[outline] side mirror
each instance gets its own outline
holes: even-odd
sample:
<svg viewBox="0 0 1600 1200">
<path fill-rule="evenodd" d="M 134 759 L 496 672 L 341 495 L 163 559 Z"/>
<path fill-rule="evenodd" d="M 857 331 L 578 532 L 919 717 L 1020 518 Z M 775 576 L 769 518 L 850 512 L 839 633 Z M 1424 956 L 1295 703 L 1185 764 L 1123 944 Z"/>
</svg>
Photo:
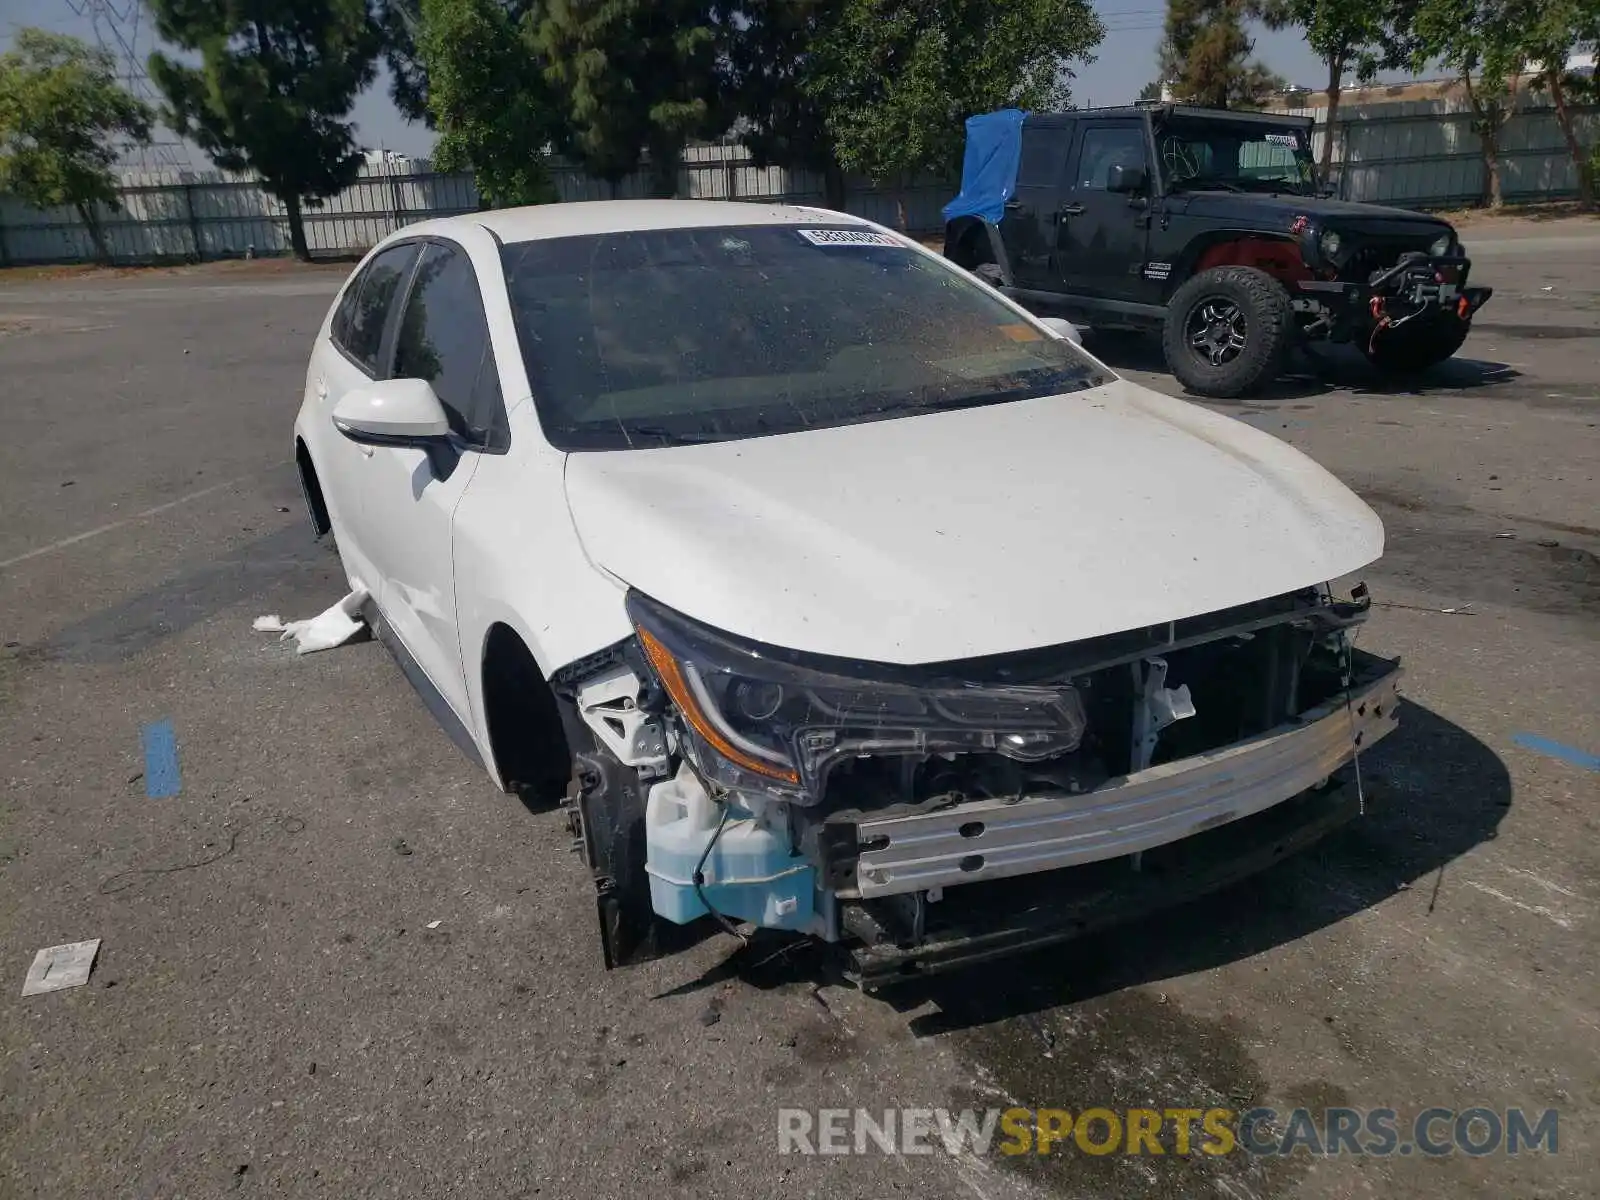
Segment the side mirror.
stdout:
<svg viewBox="0 0 1600 1200">
<path fill-rule="evenodd" d="M 1140 193 L 1146 188 L 1147 176 L 1145 167 L 1115 164 L 1107 169 L 1107 190 L 1112 193 L 1129 194 Z"/>
<path fill-rule="evenodd" d="M 1070 321 L 1059 317 L 1039 317 L 1039 322 L 1057 338 L 1061 340 L 1067 340 L 1081 346 L 1082 342 L 1081 332 Z"/>
<path fill-rule="evenodd" d="M 447 438 L 451 430 L 445 412 L 430 383 L 420 379 L 392 379 L 374 382 L 345 394 L 334 407 L 331 419 L 339 432 L 351 440 L 362 444 L 426 448 Z"/>
</svg>

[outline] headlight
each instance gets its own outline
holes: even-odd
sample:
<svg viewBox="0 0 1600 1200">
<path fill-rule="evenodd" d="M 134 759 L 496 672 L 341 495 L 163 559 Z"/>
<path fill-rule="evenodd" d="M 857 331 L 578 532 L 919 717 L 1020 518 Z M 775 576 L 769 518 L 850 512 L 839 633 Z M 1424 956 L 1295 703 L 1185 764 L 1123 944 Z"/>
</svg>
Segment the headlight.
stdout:
<svg viewBox="0 0 1600 1200">
<path fill-rule="evenodd" d="M 925 685 L 915 679 L 916 669 L 880 667 L 879 672 L 904 678 L 880 679 L 854 673 L 858 664 L 809 664 L 789 652 L 770 650 L 704 627 L 638 594 L 630 593 L 627 603 L 647 668 L 677 708 L 685 751 L 703 775 L 726 786 L 775 792 L 803 805 L 819 800 L 829 769 L 852 757 L 993 752 L 1019 761 L 1037 761 L 1075 750 L 1087 726 L 1080 696 L 1072 686 L 1002 686 L 942 680 Z"/>
<path fill-rule="evenodd" d="M 1341 235 L 1336 231 L 1329 230 L 1322 234 L 1319 243 L 1319 249 L 1324 258 L 1331 260 L 1338 256 L 1342 243 Z"/>
<path fill-rule="evenodd" d="M 1445 232 L 1430 245 L 1429 250 L 1430 255 L 1434 257 L 1442 257 L 1448 254 L 1453 242 L 1453 236 Z"/>
</svg>

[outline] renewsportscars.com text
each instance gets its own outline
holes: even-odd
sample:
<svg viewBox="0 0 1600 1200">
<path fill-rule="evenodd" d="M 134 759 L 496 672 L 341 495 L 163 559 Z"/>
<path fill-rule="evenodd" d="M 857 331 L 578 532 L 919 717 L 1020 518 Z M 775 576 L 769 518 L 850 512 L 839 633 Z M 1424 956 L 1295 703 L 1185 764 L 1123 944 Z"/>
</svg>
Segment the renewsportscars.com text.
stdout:
<svg viewBox="0 0 1600 1200">
<path fill-rule="evenodd" d="M 1558 1110 L 1426 1107 L 1405 1118 L 1393 1108 L 1255 1109 L 1193 1108 L 978 1109 L 910 1108 L 872 1110 L 861 1108 L 779 1109 L 777 1128 L 779 1153 L 839 1155 L 860 1154 L 1042 1155 L 1060 1153 L 1151 1155 L 1273 1155 L 1356 1156 L 1553 1153 L 1558 1151 Z"/>
</svg>

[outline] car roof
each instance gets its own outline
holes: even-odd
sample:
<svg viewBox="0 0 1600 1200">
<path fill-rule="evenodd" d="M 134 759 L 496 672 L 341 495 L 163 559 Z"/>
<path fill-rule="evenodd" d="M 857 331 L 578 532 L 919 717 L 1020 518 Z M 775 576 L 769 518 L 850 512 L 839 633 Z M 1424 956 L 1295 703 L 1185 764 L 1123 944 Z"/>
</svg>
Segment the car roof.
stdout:
<svg viewBox="0 0 1600 1200">
<path fill-rule="evenodd" d="M 1136 118 L 1149 114 L 1154 118 L 1174 116 L 1263 125 L 1309 127 L 1314 123 L 1312 118 L 1295 114 L 1236 110 L 1223 110 L 1176 104 L 1152 103 L 1139 105 L 1092 109 L 1082 109 L 1056 113 L 1028 113 L 1027 123 L 1031 126 L 1056 127 L 1081 119 L 1114 118 Z"/>
<path fill-rule="evenodd" d="M 617 200 L 611 201 L 569 202 L 494 210 L 432 220 L 405 227 L 403 235 L 449 234 L 470 225 L 482 226 L 502 242 L 511 244 L 551 238 L 644 230 L 745 225 L 824 224 L 871 225 L 861 218 L 819 207 L 712 200 Z"/>
</svg>

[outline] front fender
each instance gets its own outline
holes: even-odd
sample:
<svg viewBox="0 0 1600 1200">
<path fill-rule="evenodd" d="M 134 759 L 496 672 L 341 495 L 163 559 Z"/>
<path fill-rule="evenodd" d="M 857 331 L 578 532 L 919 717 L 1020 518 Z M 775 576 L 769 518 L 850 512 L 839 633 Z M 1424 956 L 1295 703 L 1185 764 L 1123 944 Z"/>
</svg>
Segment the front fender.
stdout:
<svg viewBox="0 0 1600 1200">
<path fill-rule="evenodd" d="M 1246 266 L 1261 269 L 1289 284 L 1312 275 L 1305 263 L 1300 244 L 1294 236 L 1255 229 L 1223 229 L 1212 229 L 1193 238 L 1178 256 L 1168 277 L 1162 301 L 1167 302 L 1179 286 L 1201 271 L 1220 266 Z"/>
<path fill-rule="evenodd" d="M 520 439 L 536 445 L 524 456 L 486 455 L 456 510 L 452 551 L 461 654 L 475 737 L 485 749 L 490 745 L 483 695 L 483 653 L 491 628 L 506 625 L 523 641 L 546 680 L 562 667 L 615 644 L 633 632 L 624 607 L 625 587 L 595 567 L 585 554 L 569 512 L 564 483 L 565 455 L 542 442 L 526 404 L 511 413 L 513 445 Z"/>
</svg>

